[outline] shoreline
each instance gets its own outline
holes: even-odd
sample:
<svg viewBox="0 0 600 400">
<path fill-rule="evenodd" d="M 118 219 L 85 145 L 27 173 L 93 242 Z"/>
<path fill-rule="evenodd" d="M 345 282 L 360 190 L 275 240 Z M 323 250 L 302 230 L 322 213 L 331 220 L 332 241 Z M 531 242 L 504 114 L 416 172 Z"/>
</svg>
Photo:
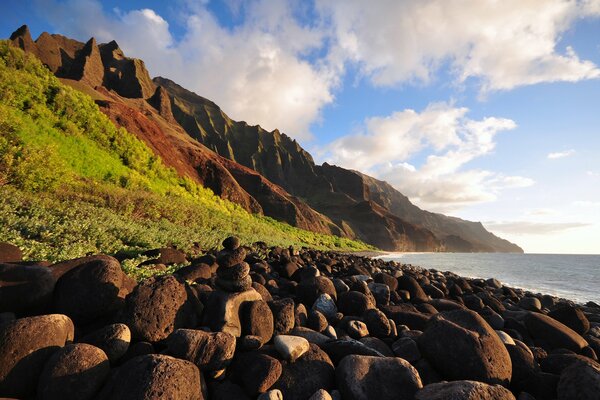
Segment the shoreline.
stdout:
<svg viewBox="0 0 600 400">
<path fill-rule="evenodd" d="M 589 369 L 600 355 L 600 305 L 581 305 L 546 294 L 530 293 L 493 279 L 468 278 L 449 271 L 434 270 L 379 258 L 381 251 L 373 257 L 328 251 L 274 247 L 255 249 L 240 246 L 239 239 L 232 237 L 225 239 L 220 250 L 187 254 L 170 247 L 147 252 L 145 262 L 97 255 L 51 264 L 0 260 L 0 282 L 17 282 L 0 288 L 3 311 L 0 323 L 0 357 L 6 364 L 0 371 L 0 396 L 33 398 L 38 387 L 51 388 L 61 394 L 74 390 L 90 380 L 90 375 L 77 369 L 79 360 L 102 366 L 94 375 L 99 399 L 120 398 L 120 393 L 155 393 L 159 389 L 166 397 L 195 399 L 230 398 L 249 400 L 282 399 L 393 399 L 403 392 L 409 400 L 433 399 L 436 393 L 463 393 L 477 388 L 502 400 L 514 400 L 525 392 L 541 400 L 563 392 L 597 391 L 590 380 L 572 379 L 600 373 Z M 72 370 L 73 384 L 65 388 L 58 376 L 43 371 Z M 24 375 L 19 368 L 22 363 L 35 363 L 37 373 Z M 52 340 L 53 354 L 37 351 L 48 346 Z M 78 352 L 80 359 L 69 359 L 70 352 Z M 125 270 L 139 278 L 139 283 L 126 275 Z M 360 373 L 373 368 L 378 374 Z M 175 384 L 186 378 L 187 385 Z M 186 377 L 198 376 L 193 383 Z"/>
</svg>

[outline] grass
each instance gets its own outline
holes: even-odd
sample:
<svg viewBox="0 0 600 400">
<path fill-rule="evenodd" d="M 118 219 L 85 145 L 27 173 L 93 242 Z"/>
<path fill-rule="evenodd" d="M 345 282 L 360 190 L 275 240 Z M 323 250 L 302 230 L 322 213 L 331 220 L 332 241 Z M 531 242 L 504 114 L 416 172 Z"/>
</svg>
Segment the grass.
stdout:
<svg viewBox="0 0 600 400">
<path fill-rule="evenodd" d="M 92 253 L 113 253 L 123 250 L 134 252 L 171 244 L 186 249 L 196 242 L 204 248 L 217 247 L 224 237 L 235 234 L 246 244 L 261 240 L 273 245 L 289 245 L 341 250 L 365 250 L 373 247 L 357 241 L 302 230 L 263 216 L 250 214 L 237 205 L 222 199 L 189 179 L 180 177 L 143 143 L 125 129 L 115 127 L 89 96 L 61 83 L 36 59 L 0 40 L 0 227 L 0 241 L 11 242 L 23 248 L 26 259 L 64 260 Z"/>
</svg>

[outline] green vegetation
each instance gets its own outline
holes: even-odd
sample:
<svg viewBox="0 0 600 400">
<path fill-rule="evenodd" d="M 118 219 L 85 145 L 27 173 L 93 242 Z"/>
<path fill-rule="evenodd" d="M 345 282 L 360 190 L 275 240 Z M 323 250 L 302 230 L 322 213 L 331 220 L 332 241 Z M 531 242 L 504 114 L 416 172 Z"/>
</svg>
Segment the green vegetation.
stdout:
<svg viewBox="0 0 600 400">
<path fill-rule="evenodd" d="M 9 241 L 23 248 L 28 259 L 61 260 L 96 252 L 112 253 L 122 250 L 137 251 L 171 244 L 188 249 L 195 241 L 204 248 L 216 247 L 224 237 L 235 233 L 246 243 L 262 240 L 274 245 L 291 245 L 344 250 L 357 250 L 371 248 L 363 243 L 301 230 L 259 215 L 251 215 L 235 204 L 221 199 L 189 179 L 179 177 L 175 171 L 167 167 L 146 145 L 124 129 L 115 127 L 89 96 L 62 84 L 36 59 L 2 41 L 0 45 L 0 227 L 0 241 Z"/>
</svg>

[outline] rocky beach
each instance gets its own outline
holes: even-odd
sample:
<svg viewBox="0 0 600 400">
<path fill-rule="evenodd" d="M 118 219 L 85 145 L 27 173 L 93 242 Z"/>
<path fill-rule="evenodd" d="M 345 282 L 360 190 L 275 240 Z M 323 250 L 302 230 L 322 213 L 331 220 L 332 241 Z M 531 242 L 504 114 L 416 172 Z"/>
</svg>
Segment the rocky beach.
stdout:
<svg viewBox="0 0 600 400">
<path fill-rule="evenodd" d="M 6 243 L 0 246 L 0 397 L 22 399 L 283 399 L 287 400 L 488 399 L 600 399 L 600 305 L 590 302 L 583 304 L 505 286 L 496 279 L 469 279 L 453 274 L 367 257 L 319 250 L 269 247 L 263 242 L 243 247 L 235 236 L 224 239 L 221 249 L 187 254 L 172 247 L 146 252 L 148 260 L 135 267 L 156 275 L 137 281 L 123 271 L 124 256 L 93 255 L 52 264 L 45 261 L 23 261 L 20 248 Z"/>
</svg>

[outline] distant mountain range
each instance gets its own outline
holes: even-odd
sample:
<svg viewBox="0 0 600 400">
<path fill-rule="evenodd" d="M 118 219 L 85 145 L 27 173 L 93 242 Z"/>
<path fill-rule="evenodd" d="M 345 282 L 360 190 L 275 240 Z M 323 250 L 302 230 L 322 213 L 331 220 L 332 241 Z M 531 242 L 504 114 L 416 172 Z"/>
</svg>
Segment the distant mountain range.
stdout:
<svg viewBox="0 0 600 400">
<path fill-rule="evenodd" d="M 271 131 L 229 118 L 215 103 L 196 94 L 165 78 L 159 77 L 151 79 L 142 60 L 126 57 L 115 41 L 100 45 L 92 38 L 86 44 L 60 35 L 43 33 L 34 41 L 27 26 L 22 26 L 9 37 L 12 43 L 39 58 L 62 82 L 90 95 L 106 115 L 118 126 L 122 126 L 142 140 L 170 167 L 253 213 L 260 213 L 307 230 L 358 239 L 387 251 L 514 252 L 523 252 L 520 247 L 487 231 L 482 224 L 423 210 L 411 203 L 408 198 L 385 182 L 355 171 L 328 164 L 316 165 L 311 155 L 294 140 L 278 130 Z"/>
</svg>

